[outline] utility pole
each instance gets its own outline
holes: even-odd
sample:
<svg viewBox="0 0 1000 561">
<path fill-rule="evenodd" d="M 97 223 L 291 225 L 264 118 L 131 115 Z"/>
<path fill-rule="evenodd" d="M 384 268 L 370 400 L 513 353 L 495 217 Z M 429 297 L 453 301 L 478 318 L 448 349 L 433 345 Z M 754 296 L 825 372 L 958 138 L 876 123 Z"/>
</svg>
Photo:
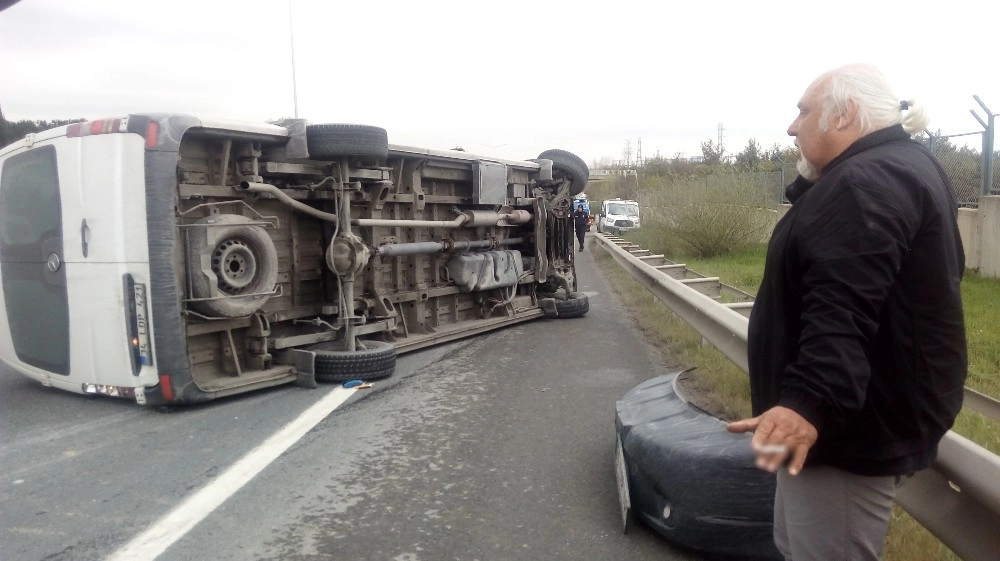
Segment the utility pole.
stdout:
<svg viewBox="0 0 1000 561">
<path fill-rule="evenodd" d="M 724 130 L 723 123 L 719 123 L 718 128 L 718 144 L 717 142 L 718 150 L 720 155 L 720 159 L 723 152 L 724 140 Z"/>
<path fill-rule="evenodd" d="M 643 164 L 642 151 L 641 137 L 639 137 L 637 143 L 637 167 L 642 167 Z"/>
</svg>

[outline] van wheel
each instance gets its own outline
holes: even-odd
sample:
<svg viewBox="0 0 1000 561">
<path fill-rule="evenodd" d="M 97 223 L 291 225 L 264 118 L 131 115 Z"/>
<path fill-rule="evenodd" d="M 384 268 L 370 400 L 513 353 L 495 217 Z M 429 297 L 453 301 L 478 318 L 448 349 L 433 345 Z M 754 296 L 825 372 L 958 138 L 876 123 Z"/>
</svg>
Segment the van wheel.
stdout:
<svg viewBox="0 0 1000 561">
<path fill-rule="evenodd" d="M 589 310 L 589 299 L 586 294 L 578 292 L 572 292 L 566 300 L 555 299 L 555 306 L 558 319 L 564 319 L 575 318 L 584 316 Z"/>
<path fill-rule="evenodd" d="M 570 195 L 575 196 L 584 191 L 589 179 L 589 168 L 583 160 L 574 154 L 567 151 L 556 149 L 550 149 L 539 154 L 538 159 L 550 159 L 553 163 L 553 168 L 554 176 L 560 175 L 571 180 Z"/>
<path fill-rule="evenodd" d="M 386 342 L 370 340 L 357 340 L 357 350 L 351 352 L 343 350 L 343 342 L 323 343 L 307 348 L 316 354 L 315 361 L 315 377 L 317 381 L 338 383 L 356 379 L 367 381 L 388 378 L 394 371 L 396 360 L 396 352 L 393 345 Z"/>
<path fill-rule="evenodd" d="M 306 126 L 307 147 L 312 159 L 327 160 L 348 156 L 370 157 L 384 159 L 388 157 L 388 141 L 386 129 L 365 125 L 343 124 L 318 124 Z"/>
<path fill-rule="evenodd" d="M 205 218 L 198 222 L 199 226 L 192 228 L 187 264 L 190 275 L 192 298 L 205 300 L 191 302 L 190 307 L 212 317 L 240 317 L 249 315 L 261 308 L 275 289 L 278 271 L 277 251 L 271 238 L 263 227 L 248 224 L 252 220 L 240 215 L 224 214 Z"/>
</svg>

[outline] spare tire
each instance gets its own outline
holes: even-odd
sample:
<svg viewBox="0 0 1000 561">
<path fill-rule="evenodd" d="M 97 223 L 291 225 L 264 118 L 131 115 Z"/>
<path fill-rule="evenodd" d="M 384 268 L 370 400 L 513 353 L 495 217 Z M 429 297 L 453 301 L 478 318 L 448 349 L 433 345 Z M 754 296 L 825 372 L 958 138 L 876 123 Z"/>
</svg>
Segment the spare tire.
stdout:
<svg viewBox="0 0 1000 561">
<path fill-rule="evenodd" d="M 369 157 L 384 159 L 388 157 L 388 141 L 386 129 L 372 126 L 349 124 L 318 124 L 306 126 L 307 146 L 311 159 L 328 160 L 346 156 Z"/>
<path fill-rule="evenodd" d="M 358 340 L 357 351 L 343 351 L 343 342 L 320 343 L 307 349 L 315 353 L 315 377 L 318 382 L 343 382 L 356 379 L 368 381 L 386 378 L 393 374 L 396 361 L 396 352 L 393 345 L 386 342 L 371 340 Z"/>
<path fill-rule="evenodd" d="M 278 260 L 276 248 L 265 228 L 251 224 L 251 219 L 240 215 L 222 214 L 204 218 L 191 228 L 187 259 L 187 266 L 191 282 L 191 298 L 190 307 L 204 314 L 214 317 L 240 317 L 252 314 L 263 306 L 275 289 L 278 273 Z"/>
<path fill-rule="evenodd" d="M 563 319 L 582 317 L 589 311 L 589 299 L 586 294 L 579 292 L 572 292 L 566 300 L 555 299 L 555 306 L 558 318 Z"/>
<path fill-rule="evenodd" d="M 571 196 L 575 196 L 584 191 L 589 179 L 589 168 L 583 160 L 574 154 L 567 151 L 556 149 L 550 149 L 539 154 L 538 159 L 547 159 L 553 161 L 553 176 L 569 179 L 571 182 L 570 192 Z"/>
</svg>

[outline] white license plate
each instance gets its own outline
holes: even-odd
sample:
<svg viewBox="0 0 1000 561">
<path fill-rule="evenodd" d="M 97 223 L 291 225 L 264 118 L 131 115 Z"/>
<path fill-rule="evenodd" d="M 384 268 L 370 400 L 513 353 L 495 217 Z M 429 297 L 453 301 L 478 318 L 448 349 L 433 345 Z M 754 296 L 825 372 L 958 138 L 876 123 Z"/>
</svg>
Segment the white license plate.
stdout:
<svg viewBox="0 0 1000 561">
<path fill-rule="evenodd" d="M 615 468 L 623 528 L 623 533 L 628 533 L 631 527 L 632 516 L 631 515 L 631 505 L 628 481 L 628 477 L 621 440 L 620 436 L 616 436 L 615 455 Z"/>
<path fill-rule="evenodd" d="M 150 349 L 146 297 L 146 289 L 145 285 L 139 284 L 134 284 L 135 310 L 137 325 L 136 338 L 137 336 L 140 362 L 143 365 L 151 365 L 152 361 Z"/>
</svg>

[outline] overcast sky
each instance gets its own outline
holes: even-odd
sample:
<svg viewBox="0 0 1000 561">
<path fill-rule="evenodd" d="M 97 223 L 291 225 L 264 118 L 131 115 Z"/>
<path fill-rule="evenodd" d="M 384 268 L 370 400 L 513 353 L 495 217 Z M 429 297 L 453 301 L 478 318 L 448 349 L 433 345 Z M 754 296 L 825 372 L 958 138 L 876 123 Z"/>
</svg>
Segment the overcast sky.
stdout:
<svg viewBox="0 0 1000 561">
<path fill-rule="evenodd" d="M 1000 73 L 996 69 L 1000 3 L 993 0 L 933 2 L 831 1 L 583 1 L 293 0 L 278 0 L 100 0 L 22 0 L 0 13 L 0 105 L 7 120 L 96 118 L 142 111 L 167 111 L 259 122 L 294 115 L 290 13 L 299 115 L 314 123 L 359 123 L 386 127 L 391 143 L 436 148 L 464 147 L 471 152 L 516 159 L 532 158 L 549 147 L 570 150 L 588 161 L 622 158 L 626 138 L 646 156 L 700 155 L 700 142 L 717 139 L 721 122 L 727 152 L 739 152 L 752 137 L 765 146 L 792 144 L 785 132 L 804 88 L 821 72 L 848 62 L 870 62 L 883 70 L 901 97 L 925 102 L 932 114 L 931 128 L 953 133 L 982 130 L 968 110 L 984 114 L 971 96 L 978 94 L 993 111 L 1000 113 Z"/>
</svg>

